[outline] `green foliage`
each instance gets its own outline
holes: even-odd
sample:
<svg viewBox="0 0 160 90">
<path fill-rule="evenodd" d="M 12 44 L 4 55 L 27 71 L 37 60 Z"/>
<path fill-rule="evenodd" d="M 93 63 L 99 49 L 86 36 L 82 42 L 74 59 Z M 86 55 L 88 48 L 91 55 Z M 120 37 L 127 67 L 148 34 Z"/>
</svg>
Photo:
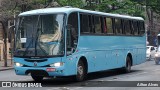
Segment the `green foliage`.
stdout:
<svg viewBox="0 0 160 90">
<path fill-rule="evenodd" d="M 145 5 L 148 9 L 152 9 L 152 11 L 158 13 L 156 14 L 160 14 L 160 6 L 159 8 L 160 4 L 160 0 L 130 0 L 136 2 L 142 5 Z"/>
<path fill-rule="evenodd" d="M 131 2 L 135 2 L 142 5 L 146 5 L 147 1 L 146 3 L 147 0 L 130 0 Z M 153 0 L 149 0 L 151 1 Z"/>
<path fill-rule="evenodd" d="M 140 9 L 143 8 L 141 5 L 135 2 L 128 0 L 118 0 L 120 1 L 116 0 L 103 0 L 101 4 L 99 5 L 98 6 L 98 10 L 109 13 L 113 13 L 124 14 L 135 16 L 139 16 L 144 18 L 146 16 L 144 15 L 145 9 Z"/>
<path fill-rule="evenodd" d="M 146 3 L 147 7 L 149 7 L 155 12 L 159 14 L 160 14 L 160 6 L 159 8 L 160 4 L 160 0 L 151 0 L 150 2 Z M 151 3 L 151 1 L 152 1 L 152 2 Z"/>
<path fill-rule="evenodd" d="M 70 6 L 80 8 L 82 8 L 84 3 L 83 2 L 82 0 L 54 0 L 59 3 L 58 4 L 61 6 Z"/>
</svg>

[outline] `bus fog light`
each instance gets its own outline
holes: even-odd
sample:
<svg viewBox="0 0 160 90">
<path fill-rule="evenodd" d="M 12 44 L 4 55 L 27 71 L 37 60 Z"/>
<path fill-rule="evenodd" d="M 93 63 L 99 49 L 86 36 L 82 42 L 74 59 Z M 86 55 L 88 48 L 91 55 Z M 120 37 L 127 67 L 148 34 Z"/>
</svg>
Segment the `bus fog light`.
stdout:
<svg viewBox="0 0 160 90">
<path fill-rule="evenodd" d="M 20 63 L 15 63 L 15 66 L 20 67 L 24 65 Z"/>
<path fill-rule="evenodd" d="M 58 63 L 50 64 L 51 67 L 59 67 L 63 65 L 63 62 L 56 62 Z"/>
</svg>

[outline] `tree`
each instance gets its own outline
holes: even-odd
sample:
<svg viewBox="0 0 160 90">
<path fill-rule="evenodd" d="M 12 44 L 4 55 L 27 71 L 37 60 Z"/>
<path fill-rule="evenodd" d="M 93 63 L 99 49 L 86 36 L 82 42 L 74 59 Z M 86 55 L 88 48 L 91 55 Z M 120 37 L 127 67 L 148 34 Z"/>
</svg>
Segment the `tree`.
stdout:
<svg viewBox="0 0 160 90">
<path fill-rule="evenodd" d="M 74 7 L 81 8 L 84 6 L 84 2 L 81 0 L 54 0 L 61 6 L 70 6 Z"/>
<path fill-rule="evenodd" d="M 13 9 L 16 7 L 13 5 L 17 5 L 15 3 L 10 1 L 11 0 L 1 0 L 0 5 L 0 22 L 2 25 L 3 31 L 3 35 L 4 41 L 3 39 L 4 45 L 3 53 L 4 57 L 4 66 L 7 66 L 7 38 L 8 26 L 7 28 L 8 24 L 8 20 L 11 18 L 13 18 L 13 14 L 12 16 L 13 12 Z"/>
<path fill-rule="evenodd" d="M 159 4 L 160 6 L 160 0 L 146 0 L 146 3 L 145 3 L 147 7 L 153 10 L 153 12 L 157 12 L 155 13 L 160 14 L 160 9 Z M 143 1 L 145 0 L 141 0 Z"/>
<path fill-rule="evenodd" d="M 104 0 L 101 2 L 102 3 L 98 5 L 98 10 L 109 13 L 113 13 L 124 14 L 135 16 L 139 16 L 145 18 L 144 13 L 144 11 L 140 9 L 135 8 L 137 7 L 140 7 L 138 4 L 129 0 Z"/>
</svg>

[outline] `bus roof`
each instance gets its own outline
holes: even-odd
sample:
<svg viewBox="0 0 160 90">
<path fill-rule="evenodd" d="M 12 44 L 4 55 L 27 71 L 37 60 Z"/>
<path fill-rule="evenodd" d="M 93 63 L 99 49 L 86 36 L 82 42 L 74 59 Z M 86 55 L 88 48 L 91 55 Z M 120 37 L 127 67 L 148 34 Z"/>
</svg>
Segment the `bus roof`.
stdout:
<svg viewBox="0 0 160 90">
<path fill-rule="evenodd" d="M 51 14 L 56 13 L 69 13 L 77 11 L 78 12 L 87 13 L 101 15 L 113 17 L 122 18 L 131 19 L 140 20 L 144 20 L 144 19 L 140 17 L 136 17 L 125 15 L 115 14 L 107 13 L 96 11 L 87 10 L 76 8 L 71 8 L 63 7 L 60 7 L 56 8 L 46 8 L 33 10 L 24 12 L 18 15 L 21 16 L 35 15 L 44 14 L 49 14 L 53 13 Z"/>
</svg>

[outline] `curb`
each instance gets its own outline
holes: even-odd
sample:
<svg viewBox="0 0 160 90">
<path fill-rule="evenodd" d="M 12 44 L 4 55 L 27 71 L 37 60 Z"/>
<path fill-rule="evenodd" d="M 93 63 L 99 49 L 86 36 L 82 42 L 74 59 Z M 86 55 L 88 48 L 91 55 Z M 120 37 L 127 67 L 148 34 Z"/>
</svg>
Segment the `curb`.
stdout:
<svg viewBox="0 0 160 90">
<path fill-rule="evenodd" d="M 14 69 L 15 68 L 12 67 L 8 68 L 0 69 L 0 71 L 2 71 Z"/>
</svg>

